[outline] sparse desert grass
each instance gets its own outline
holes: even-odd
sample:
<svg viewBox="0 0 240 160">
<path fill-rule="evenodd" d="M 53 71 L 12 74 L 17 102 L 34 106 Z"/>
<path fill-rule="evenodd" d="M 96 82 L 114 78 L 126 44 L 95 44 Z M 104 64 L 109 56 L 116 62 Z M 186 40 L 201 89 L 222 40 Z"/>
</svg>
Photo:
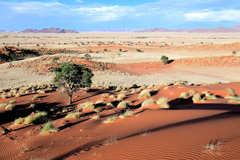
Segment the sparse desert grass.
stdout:
<svg viewBox="0 0 240 160">
<path fill-rule="evenodd" d="M 151 84 L 146 88 L 149 88 L 150 89 L 155 87 L 155 84 Z"/>
<path fill-rule="evenodd" d="M 126 96 L 124 93 L 121 93 L 117 95 L 117 100 L 119 101 L 123 100 Z"/>
<path fill-rule="evenodd" d="M 5 92 L 1 94 L 1 98 L 7 98 L 7 94 Z"/>
<path fill-rule="evenodd" d="M 101 117 L 98 115 L 94 115 L 96 116 L 91 116 L 91 119 L 96 120 L 97 120 Z"/>
<path fill-rule="evenodd" d="M 125 108 L 129 106 L 131 102 L 127 101 L 122 101 L 118 104 L 117 108 Z"/>
<path fill-rule="evenodd" d="M 118 92 L 122 90 L 122 87 L 121 86 L 117 86 L 116 90 L 114 91 L 117 92 Z"/>
<path fill-rule="evenodd" d="M 165 90 L 169 89 L 169 87 L 164 87 L 163 90 Z"/>
<path fill-rule="evenodd" d="M 131 93 L 133 94 L 136 93 L 136 89 L 131 89 L 130 92 Z"/>
<path fill-rule="evenodd" d="M 194 94 L 194 96 L 192 97 L 192 101 L 195 103 L 201 101 L 201 94 L 199 93 L 198 93 Z"/>
<path fill-rule="evenodd" d="M 109 93 L 105 93 L 101 95 L 103 98 L 106 98 L 110 96 Z"/>
<path fill-rule="evenodd" d="M 16 125 L 24 123 L 24 118 L 20 117 L 20 118 L 14 120 L 14 125 Z"/>
<path fill-rule="evenodd" d="M 169 108 L 169 105 L 167 101 L 167 98 L 163 97 L 160 97 L 156 102 L 156 104 L 160 106 L 160 108 L 167 108 L 165 109 Z"/>
<path fill-rule="evenodd" d="M 189 90 L 189 94 L 193 96 L 193 95 L 197 93 L 195 90 Z"/>
<path fill-rule="evenodd" d="M 110 95 L 109 98 L 114 99 L 115 97 L 115 95 Z"/>
<path fill-rule="evenodd" d="M 144 100 L 141 105 L 142 107 L 145 106 L 149 106 L 152 102 L 156 102 L 155 101 L 153 98 L 149 98 L 151 99 Z"/>
<path fill-rule="evenodd" d="M 13 100 L 9 101 L 9 104 L 15 104 L 16 102 L 16 100 Z"/>
<path fill-rule="evenodd" d="M 12 104 L 8 104 L 5 108 L 5 110 L 12 110 L 15 106 L 16 108 L 16 106 Z"/>
<path fill-rule="evenodd" d="M 208 101 L 209 100 L 213 99 L 217 99 L 218 98 L 214 95 L 211 95 L 211 94 L 207 96 Z"/>
<path fill-rule="evenodd" d="M 30 115 L 24 119 L 24 124 L 28 125 L 35 122 L 39 121 L 42 122 L 46 120 L 47 116 L 47 112 L 38 112 L 33 115 Z"/>
<path fill-rule="evenodd" d="M 141 91 L 138 97 L 138 99 L 147 98 L 151 97 L 151 91 L 149 90 L 145 90 Z"/>
<path fill-rule="evenodd" d="M 112 106 L 114 105 L 110 102 L 108 102 L 107 101 L 106 106 Z"/>
<path fill-rule="evenodd" d="M 234 96 L 235 95 L 235 91 L 234 90 L 230 88 L 226 88 L 226 89 L 231 96 Z"/>
<path fill-rule="evenodd" d="M 8 105 L 6 103 L 0 103 L 0 108 L 4 108 Z"/>
<path fill-rule="evenodd" d="M 132 116 L 133 115 L 131 111 L 125 111 L 123 114 L 119 115 L 120 120 L 121 119 Z"/>
<path fill-rule="evenodd" d="M 231 102 L 240 103 L 240 97 L 235 97 L 237 96 L 233 97 L 232 98 L 232 99 L 227 102 L 229 103 L 233 103 Z"/>
<path fill-rule="evenodd" d="M 103 123 L 112 123 L 119 118 L 116 116 L 112 116 L 103 121 Z"/>
<path fill-rule="evenodd" d="M 186 99 L 188 96 L 189 95 L 185 92 L 181 93 L 181 94 L 179 98 L 182 99 Z"/>
<path fill-rule="evenodd" d="M 104 104 L 104 100 L 97 100 L 95 103 L 96 105 L 103 104 Z"/>
<path fill-rule="evenodd" d="M 47 122 L 41 130 L 40 134 L 47 133 L 57 132 L 58 130 L 58 129 L 54 127 L 54 126 L 51 122 Z"/>
<path fill-rule="evenodd" d="M 77 119 L 75 118 L 80 118 L 81 116 L 81 112 L 77 111 L 73 112 L 71 112 L 66 115 L 65 117 L 66 119 L 70 118 Z"/>
<path fill-rule="evenodd" d="M 87 102 L 80 104 L 76 107 L 81 108 L 84 110 L 88 109 L 86 108 L 94 109 L 95 107 L 93 102 Z"/>
<path fill-rule="evenodd" d="M 93 110 L 95 111 L 93 112 L 99 113 L 101 110 L 97 108 Z"/>
</svg>

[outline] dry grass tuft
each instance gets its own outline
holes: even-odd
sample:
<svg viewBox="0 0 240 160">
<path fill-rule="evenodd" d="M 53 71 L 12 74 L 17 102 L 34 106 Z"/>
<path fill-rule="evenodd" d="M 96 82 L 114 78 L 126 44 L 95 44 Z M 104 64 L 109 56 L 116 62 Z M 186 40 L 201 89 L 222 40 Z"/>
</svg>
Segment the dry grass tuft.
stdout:
<svg viewBox="0 0 240 160">
<path fill-rule="evenodd" d="M 165 109 L 169 108 L 169 105 L 167 101 L 167 98 L 163 97 L 160 97 L 156 102 L 156 104 L 160 106 L 160 108 L 167 108 Z"/>
</svg>

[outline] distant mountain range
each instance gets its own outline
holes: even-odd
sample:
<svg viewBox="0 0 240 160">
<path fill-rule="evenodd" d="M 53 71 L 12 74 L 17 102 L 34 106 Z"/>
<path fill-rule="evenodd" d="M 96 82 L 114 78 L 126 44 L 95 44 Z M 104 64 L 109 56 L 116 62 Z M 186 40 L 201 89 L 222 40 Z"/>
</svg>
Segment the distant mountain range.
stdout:
<svg viewBox="0 0 240 160">
<path fill-rule="evenodd" d="M 81 30 L 73 29 L 75 30 L 69 29 L 51 28 L 45 28 L 40 30 L 34 29 L 26 29 L 22 31 L 19 32 L 24 33 L 69 33 L 88 32 L 181 32 L 200 33 L 223 33 L 236 32 L 240 32 L 240 25 L 236 25 L 238 26 L 230 27 L 224 27 L 210 28 L 200 27 L 192 29 L 191 28 L 179 29 L 173 29 L 159 28 L 145 29 L 141 30 L 133 29 L 105 29 L 87 30 Z M 1 30 L 0 31 L 1 32 L 17 32 L 19 31 Z"/>
<path fill-rule="evenodd" d="M 209 28 L 201 27 L 193 29 L 170 29 L 160 28 L 156 28 L 140 30 L 136 31 L 137 32 L 184 32 L 201 33 L 219 33 L 236 32 L 240 32 L 240 25 L 237 26 L 232 27 L 228 27 L 230 28 L 225 27 Z"/>
<path fill-rule="evenodd" d="M 54 28 L 45 28 L 40 30 L 34 29 L 26 29 L 20 32 L 25 33 L 78 33 L 75 31 L 70 29 L 66 29 Z"/>
</svg>

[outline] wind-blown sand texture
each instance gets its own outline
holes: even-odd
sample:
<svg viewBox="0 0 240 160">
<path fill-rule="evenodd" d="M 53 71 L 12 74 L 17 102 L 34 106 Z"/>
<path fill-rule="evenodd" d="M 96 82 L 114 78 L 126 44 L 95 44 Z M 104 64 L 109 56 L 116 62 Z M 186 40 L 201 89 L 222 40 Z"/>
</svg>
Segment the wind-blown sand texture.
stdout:
<svg viewBox="0 0 240 160">
<path fill-rule="evenodd" d="M 156 92 L 150 97 L 157 100 L 160 97 L 166 97 L 171 109 L 162 109 L 154 103 L 145 107 L 141 107 L 141 99 L 137 99 L 139 92 L 132 94 L 127 91 L 125 100 L 129 100 L 133 103 L 126 108 L 116 108 L 117 104 L 115 104 L 111 107 L 106 107 L 106 103 L 113 100 L 107 97 L 104 98 L 103 93 L 108 93 L 116 95 L 120 93 L 112 90 L 105 90 L 94 88 L 87 93 L 77 92 L 74 97 L 74 102 L 72 106 L 75 108 L 77 104 L 89 101 L 92 102 L 102 99 L 105 103 L 96 108 L 102 110 L 98 113 L 90 110 L 83 112 L 81 118 L 72 119 L 72 118 L 65 119 L 66 112 L 61 112 L 62 108 L 67 107 L 67 98 L 62 98 L 65 96 L 59 96 L 57 92 L 53 92 L 38 94 L 40 99 L 35 101 L 36 109 L 43 110 L 48 110 L 54 106 L 56 113 L 59 109 L 60 113 L 55 114 L 49 111 L 49 118 L 51 118 L 54 126 L 60 129 L 58 132 L 53 133 L 39 134 L 41 127 L 45 124 L 15 125 L 11 126 L 14 119 L 18 117 L 27 117 L 34 109 L 28 107 L 31 99 L 34 95 L 28 95 L 17 98 L 0 99 L 0 103 L 15 99 L 17 107 L 14 110 L 1 113 L 1 124 L 10 130 L 11 127 L 13 131 L 5 135 L 1 135 L 0 153 L 2 159 L 29 159 L 33 158 L 48 159 L 240 159 L 239 144 L 240 140 L 239 136 L 240 130 L 238 126 L 239 116 L 239 104 L 233 103 L 228 103 L 228 99 L 222 98 L 230 94 L 225 88 L 235 88 L 235 94 L 240 96 L 240 83 L 230 83 L 228 84 L 220 84 L 200 86 L 179 85 L 165 86 L 156 85 L 148 88 Z M 193 103 L 190 95 L 185 99 L 179 100 L 179 95 L 183 92 L 188 92 L 194 90 L 199 93 L 206 91 L 220 98 L 213 100 L 206 100 L 203 102 Z M 102 123 L 109 117 L 114 115 L 119 116 L 125 110 L 130 110 L 133 114 L 132 116 L 117 120 L 111 123 Z M 95 115 L 101 116 L 96 120 L 90 118 Z M 215 144 L 214 148 L 208 148 L 207 144 Z"/>
</svg>

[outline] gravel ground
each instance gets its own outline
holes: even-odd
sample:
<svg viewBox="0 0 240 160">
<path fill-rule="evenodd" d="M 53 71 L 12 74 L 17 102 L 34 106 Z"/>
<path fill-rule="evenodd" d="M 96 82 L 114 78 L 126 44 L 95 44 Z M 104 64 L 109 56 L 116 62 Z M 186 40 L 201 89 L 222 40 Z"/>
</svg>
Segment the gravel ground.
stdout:
<svg viewBox="0 0 240 160">
<path fill-rule="evenodd" d="M 164 83 L 179 81 L 187 81 L 190 83 L 199 83 L 204 82 L 211 83 L 220 81 L 223 82 L 240 81 L 240 68 L 233 68 L 221 67 L 223 68 L 215 67 L 210 67 L 178 66 L 174 66 L 174 68 L 170 68 L 169 73 L 165 74 L 143 75 L 141 76 L 131 75 L 127 73 L 115 71 L 98 71 L 94 72 L 93 85 L 103 85 L 108 84 L 106 85 L 121 86 L 127 86 L 131 84 L 144 85 Z M 37 74 L 28 70 L 21 68 L 8 68 L 9 64 L 5 63 L 6 64 L 0 64 L 0 89 L 12 88 L 21 86 L 25 85 L 36 84 L 46 84 L 51 83 L 52 79 L 53 79 L 54 75 L 53 73 L 45 73 L 43 74 L 39 73 Z M 30 58 L 23 61 L 31 61 L 37 58 Z M 12 62 L 14 64 L 23 62 L 22 61 Z"/>
</svg>

